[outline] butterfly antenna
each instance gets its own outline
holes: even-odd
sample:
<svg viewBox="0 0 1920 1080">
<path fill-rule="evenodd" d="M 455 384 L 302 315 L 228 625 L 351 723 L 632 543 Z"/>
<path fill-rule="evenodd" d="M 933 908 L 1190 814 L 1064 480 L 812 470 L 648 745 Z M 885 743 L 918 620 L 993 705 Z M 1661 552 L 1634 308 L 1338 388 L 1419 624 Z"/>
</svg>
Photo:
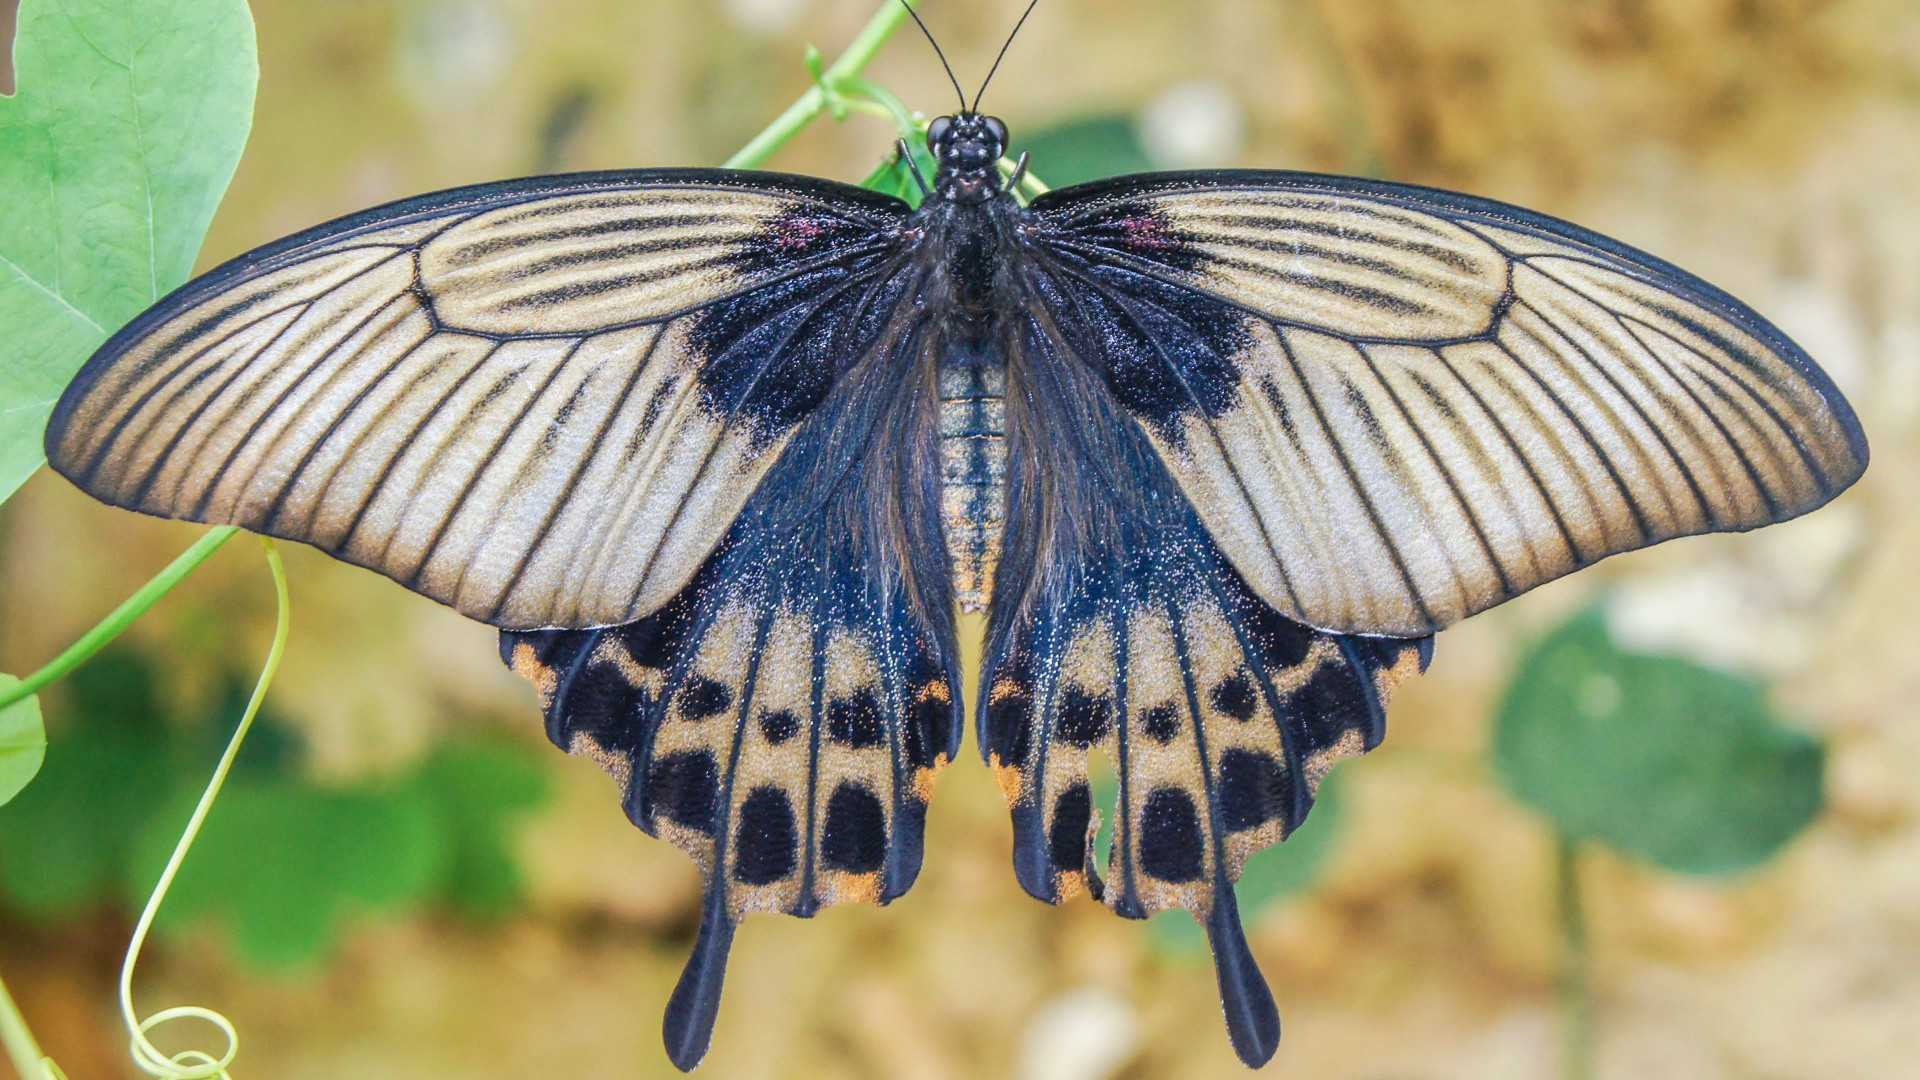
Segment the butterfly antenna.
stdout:
<svg viewBox="0 0 1920 1080">
<path fill-rule="evenodd" d="M 1030 0 L 1030 2 L 1003 45 L 1001 49 L 974 99 L 973 104 L 969 110 L 977 112 L 979 104 L 984 92 L 1014 39 L 1029 16 L 1037 5 L 1038 0 Z"/>
<path fill-rule="evenodd" d="M 967 111 L 967 103 L 964 91 L 948 61 L 936 40 L 909 0 L 900 0 L 902 5 L 917 24 L 935 52 L 949 77 L 958 97 L 961 111 Z"/>
</svg>

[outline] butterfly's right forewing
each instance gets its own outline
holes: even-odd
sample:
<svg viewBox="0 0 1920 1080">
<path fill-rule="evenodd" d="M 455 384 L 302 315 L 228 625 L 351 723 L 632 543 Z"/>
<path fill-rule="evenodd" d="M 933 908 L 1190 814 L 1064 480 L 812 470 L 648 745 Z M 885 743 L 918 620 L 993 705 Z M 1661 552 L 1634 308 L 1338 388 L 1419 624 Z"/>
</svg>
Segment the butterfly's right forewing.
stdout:
<svg viewBox="0 0 1920 1080">
<path fill-rule="evenodd" d="M 1286 614 L 1324 630 L 1422 636 L 1611 554 L 1694 533 L 1751 529 L 1811 511 L 1844 490 L 1867 466 L 1867 442 L 1846 400 L 1803 351 L 1746 305 L 1673 266 L 1569 224 L 1485 200 L 1412 186 L 1299 173 L 1225 171 L 1133 177 L 1059 190 L 1035 202 L 1040 248 L 1102 335 L 1091 355 L 1229 558 L 1262 598 Z"/>
</svg>

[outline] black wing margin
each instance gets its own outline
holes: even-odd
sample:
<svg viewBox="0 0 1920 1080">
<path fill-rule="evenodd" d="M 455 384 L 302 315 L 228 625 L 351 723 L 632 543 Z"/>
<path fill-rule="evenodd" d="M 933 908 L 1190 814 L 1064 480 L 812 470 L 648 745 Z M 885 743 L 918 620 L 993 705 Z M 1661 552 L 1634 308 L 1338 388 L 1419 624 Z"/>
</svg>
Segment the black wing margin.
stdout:
<svg viewBox="0 0 1920 1080">
<path fill-rule="evenodd" d="M 557 746 L 598 759 L 624 789 L 624 806 L 636 825 L 689 851 L 707 879 L 700 935 L 664 1018 L 668 1053 L 683 1070 L 696 1066 L 709 1045 L 730 944 L 738 921 L 755 910 L 806 916 L 837 902 L 887 903 L 911 886 L 920 864 L 923 824 L 935 774 L 956 752 L 962 720 L 950 585 L 939 534 L 933 386 L 926 327 L 911 314 L 918 278 L 908 269 L 861 302 L 856 317 L 872 321 L 877 344 L 799 430 L 693 582 L 660 611 L 635 623 L 610 628 L 502 633 L 502 657 L 541 691 L 550 736 Z"/>
<path fill-rule="evenodd" d="M 1016 873 L 1028 893 L 1056 904 L 1086 888 L 1123 916 L 1138 918 L 1169 908 L 1187 908 L 1205 926 L 1212 944 L 1229 1034 L 1240 1057 L 1254 1067 L 1272 1057 L 1280 1032 L 1274 1000 L 1247 947 L 1231 886 L 1249 854 L 1286 836 L 1308 813 L 1315 787 L 1337 757 L 1370 749 L 1383 737 L 1385 701 L 1397 682 L 1425 665 L 1429 642 L 1339 636 L 1314 631 L 1280 615 L 1254 595 L 1220 551 L 1141 431 L 1101 377 L 1101 313 L 1089 309 L 1081 286 L 1036 267 L 1027 272 L 1028 308 L 1008 322 L 1009 383 L 1023 389 L 1008 398 L 1009 528 L 994 590 L 981 691 L 980 743 L 1013 810 Z M 1116 806 L 1096 809 L 1090 800 L 1089 755 L 1097 749 L 1111 764 L 1119 782 Z M 1090 837 L 1108 811 L 1114 815 L 1114 842 L 1106 868 L 1094 867 Z"/>
</svg>

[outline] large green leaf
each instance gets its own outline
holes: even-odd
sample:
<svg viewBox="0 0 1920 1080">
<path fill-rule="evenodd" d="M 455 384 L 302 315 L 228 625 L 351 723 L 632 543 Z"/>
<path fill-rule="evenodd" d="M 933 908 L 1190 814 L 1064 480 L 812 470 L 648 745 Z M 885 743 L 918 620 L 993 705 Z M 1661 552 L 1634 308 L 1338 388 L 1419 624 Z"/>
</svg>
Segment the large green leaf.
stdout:
<svg viewBox="0 0 1920 1080">
<path fill-rule="evenodd" d="M 0 709 L 0 805 L 6 804 L 30 782 L 41 767 L 45 756 L 46 738 L 37 696 L 30 696 Z M 13 676 L 0 674 L 0 692 L 18 684 L 19 680 Z"/>
<path fill-rule="evenodd" d="M 1760 684 L 1675 657 L 1628 652 L 1616 647 L 1597 608 L 1577 616 L 1551 634 L 1524 658 L 1497 716 L 1493 742 L 1493 765 L 1507 789 L 1575 839 L 1599 841 L 1665 868 L 1700 874 L 1727 873 L 1750 867 L 1768 858 L 1809 823 L 1822 807 L 1824 749 L 1811 735 L 1776 723 Z"/>
<path fill-rule="evenodd" d="M 68 705 L 60 714 L 72 722 L 57 731 L 52 750 L 35 782 L 0 810 L 0 893 L 14 910 L 35 919 L 49 920 L 81 913 L 119 898 L 125 875 L 125 850 L 130 840 L 177 785 L 187 763 L 170 734 L 157 699 L 151 666 L 137 654 L 109 649 L 64 682 Z"/>
<path fill-rule="evenodd" d="M 257 72 L 252 19 L 245 0 L 21 0 L 14 54 L 17 94 L 0 100 L 0 498 L 9 496 L 42 462 L 42 432 L 54 400 L 90 352 L 119 326 L 187 278 L 217 203 L 233 173 L 249 130 Z"/>
<path fill-rule="evenodd" d="M 515 823 L 547 800 L 551 789 L 547 774 L 522 746 L 479 736 L 441 746 L 422 763 L 410 782 L 432 808 L 449 849 L 439 893 L 457 910 L 474 918 L 496 918 L 511 912 L 524 897 L 519 863 L 509 844 Z"/>
<path fill-rule="evenodd" d="M 242 957 L 261 967 L 287 968 L 312 963 L 331 949 L 341 929 L 366 915 L 413 906 L 425 900 L 443 876 L 449 855 L 447 840 L 421 793 L 400 785 L 321 788 L 264 780 L 234 781 L 219 795 L 162 908 L 158 924 L 165 931 L 210 917 L 220 924 Z M 151 819 L 134 855 L 136 893 L 143 898 L 173 849 L 198 793 L 182 790 L 174 806 Z"/>
</svg>

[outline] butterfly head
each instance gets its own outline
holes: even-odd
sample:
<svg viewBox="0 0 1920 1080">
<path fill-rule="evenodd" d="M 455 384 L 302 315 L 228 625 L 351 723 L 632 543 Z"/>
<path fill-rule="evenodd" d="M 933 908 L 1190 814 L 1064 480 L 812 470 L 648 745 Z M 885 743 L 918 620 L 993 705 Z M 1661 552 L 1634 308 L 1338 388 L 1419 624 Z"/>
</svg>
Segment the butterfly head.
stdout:
<svg viewBox="0 0 1920 1080">
<path fill-rule="evenodd" d="M 935 118 L 927 130 L 928 147 L 939 166 L 933 186 L 938 194 L 959 203 L 976 204 L 989 200 L 1002 189 L 996 165 L 1005 152 L 1008 136 L 1007 128 L 1000 119 L 966 109 L 954 115 Z"/>
</svg>

